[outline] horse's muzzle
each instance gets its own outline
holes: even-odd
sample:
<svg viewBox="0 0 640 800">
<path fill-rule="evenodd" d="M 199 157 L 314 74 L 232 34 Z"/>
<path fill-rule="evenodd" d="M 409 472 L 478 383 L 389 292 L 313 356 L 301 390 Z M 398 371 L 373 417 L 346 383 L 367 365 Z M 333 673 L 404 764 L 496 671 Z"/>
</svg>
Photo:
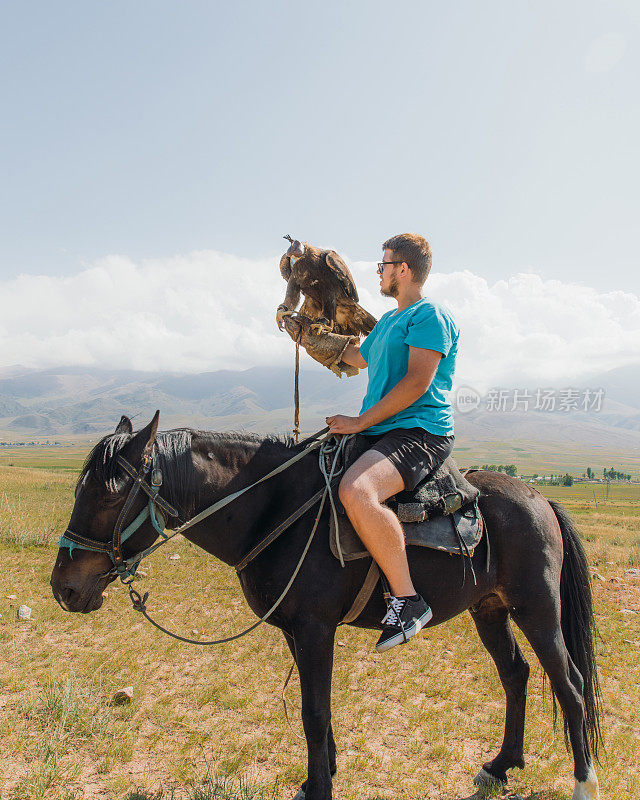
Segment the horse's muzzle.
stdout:
<svg viewBox="0 0 640 800">
<path fill-rule="evenodd" d="M 52 572 L 50 582 L 54 598 L 65 611 L 87 613 L 99 609 L 102 605 L 104 600 L 102 592 L 111 579 L 105 572 L 105 556 L 84 551 L 76 551 L 72 560 L 68 548 L 61 548 Z"/>
</svg>

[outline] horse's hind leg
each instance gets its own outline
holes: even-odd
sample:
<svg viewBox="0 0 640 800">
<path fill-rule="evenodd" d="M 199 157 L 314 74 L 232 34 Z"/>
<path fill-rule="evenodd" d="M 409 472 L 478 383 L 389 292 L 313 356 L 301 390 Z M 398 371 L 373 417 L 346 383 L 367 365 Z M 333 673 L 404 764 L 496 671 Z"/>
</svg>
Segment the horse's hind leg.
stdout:
<svg viewBox="0 0 640 800">
<path fill-rule="evenodd" d="M 507 770 L 513 767 L 524 768 L 523 750 L 525 719 L 526 690 L 529 673 L 529 666 L 520 649 L 512 631 L 507 610 L 496 596 L 491 596 L 474 609 L 471 613 L 482 642 L 494 661 L 506 696 L 506 717 L 503 743 L 499 753 L 492 761 L 485 763 L 475 780 L 476 784 L 498 781 L 507 782 Z"/>
<path fill-rule="evenodd" d="M 567 724 L 574 761 L 575 788 L 571 800 L 595 800 L 599 797 L 598 782 L 592 762 L 587 734 L 586 718 L 582 694 L 583 679 L 569 656 L 562 634 L 558 612 L 545 616 L 541 609 L 536 612 L 514 616 L 515 620 L 529 641 L 550 681 L 554 693 L 560 705 Z"/>
<path fill-rule="evenodd" d="M 328 732 L 328 748 L 329 766 L 332 778 L 337 773 L 337 754 L 333 731 L 332 728 L 332 724 L 330 721 Z M 295 642 L 292 636 L 284 631 L 285 639 L 292 655 L 297 664 L 295 645 Z M 302 787 L 303 791 L 306 787 L 306 781 Z"/>
</svg>

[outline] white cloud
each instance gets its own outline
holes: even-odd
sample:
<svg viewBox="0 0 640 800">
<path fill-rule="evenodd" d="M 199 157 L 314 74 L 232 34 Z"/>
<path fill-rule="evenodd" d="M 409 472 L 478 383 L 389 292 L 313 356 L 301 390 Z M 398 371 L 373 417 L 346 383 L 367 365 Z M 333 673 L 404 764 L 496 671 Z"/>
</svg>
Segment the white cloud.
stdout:
<svg viewBox="0 0 640 800">
<path fill-rule="evenodd" d="M 584 58 L 584 67 L 587 72 L 596 73 L 602 73 L 610 70 L 620 62 L 624 56 L 626 49 L 626 38 L 620 34 L 612 33 L 608 33 L 600 36 L 591 43 L 586 52 Z"/>
<path fill-rule="evenodd" d="M 125 257 L 110 256 L 69 277 L 26 275 L 0 283 L 0 365 L 20 364 L 43 367 L 78 364 L 104 367 L 198 372 L 219 369 L 242 369 L 257 365 L 292 365 L 293 349 L 290 339 L 275 327 L 275 309 L 284 297 L 285 285 L 278 272 L 277 259 L 250 260 L 210 250 L 177 257 L 137 263 Z M 493 284 L 468 270 L 431 274 L 424 293 L 450 306 L 462 331 L 456 382 L 470 384 L 481 390 L 493 385 L 568 385 L 573 379 L 640 360 L 640 297 L 618 290 L 603 293 L 589 287 L 555 280 L 543 280 L 534 273 L 519 273 Z M 392 307 L 392 300 L 380 297 L 374 263 L 355 262 L 352 267 L 363 305 L 378 316 Z"/>
</svg>

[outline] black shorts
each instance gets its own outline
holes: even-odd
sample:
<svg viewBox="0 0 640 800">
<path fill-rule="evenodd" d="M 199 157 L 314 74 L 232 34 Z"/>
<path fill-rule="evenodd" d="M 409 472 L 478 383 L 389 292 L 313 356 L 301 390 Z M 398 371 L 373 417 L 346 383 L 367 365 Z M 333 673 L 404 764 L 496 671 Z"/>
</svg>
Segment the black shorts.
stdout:
<svg viewBox="0 0 640 800">
<path fill-rule="evenodd" d="M 454 445 L 454 436 L 442 436 L 431 433 L 421 428 L 414 428 L 404 429 L 398 428 L 385 433 L 366 437 L 372 440 L 372 445 L 369 449 L 379 452 L 390 460 L 403 478 L 405 490 L 411 490 L 435 471 L 451 453 Z"/>
</svg>

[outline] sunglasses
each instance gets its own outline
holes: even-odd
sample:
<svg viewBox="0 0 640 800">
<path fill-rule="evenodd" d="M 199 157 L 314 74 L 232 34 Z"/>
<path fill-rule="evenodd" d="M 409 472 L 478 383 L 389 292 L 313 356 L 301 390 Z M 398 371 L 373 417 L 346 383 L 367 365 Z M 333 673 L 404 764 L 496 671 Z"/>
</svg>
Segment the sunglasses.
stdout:
<svg viewBox="0 0 640 800">
<path fill-rule="evenodd" d="M 377 273 L 381 275 L 383 273 L 385 265 L 390 264 L 400 264 L 404 262 L 402 261 L 395 260 L 393 261 L 388 261 L 378 262 L 377 269 Z"/>
</svg>

